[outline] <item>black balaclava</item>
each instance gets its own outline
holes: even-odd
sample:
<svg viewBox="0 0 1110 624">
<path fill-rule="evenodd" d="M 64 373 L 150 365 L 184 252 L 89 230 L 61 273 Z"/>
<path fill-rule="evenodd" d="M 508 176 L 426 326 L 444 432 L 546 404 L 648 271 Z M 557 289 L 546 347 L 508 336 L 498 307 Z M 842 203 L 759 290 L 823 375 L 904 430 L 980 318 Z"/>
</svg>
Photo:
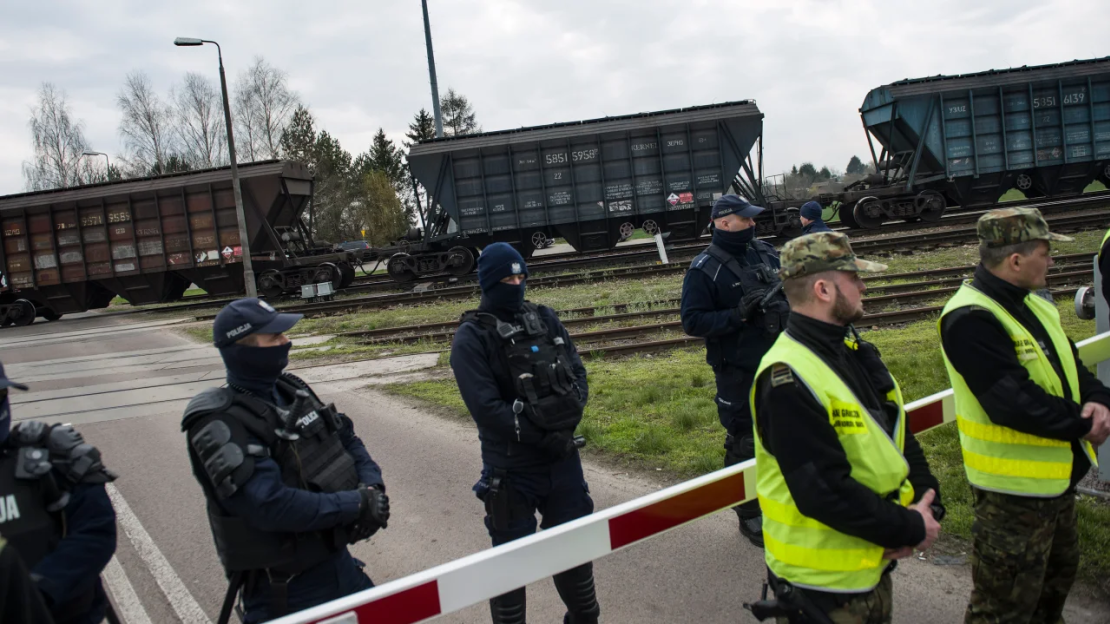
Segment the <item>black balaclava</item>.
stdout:
<svg viewBox="0 0 1110 624">
<path fill-rule="evenodd" d="M 481 309 L 510 316 L 520 311 L 524 300 L 525 282 L 518 285 L 504 283 L 499 280 L 515 275 L 528 276 L 527 266 L 522 256 L 510 244 L 498 242 L 484 248 L 478 260 L 478 276 L 482 294 Z"/>
<path fill-rule="evenodd" d="M 727 231 L 716 228 L 713 229 L 712 236 L 713 243 L 727 252 L 734 256 L 743 257 L 746 253 L 749 245 L 754 238 L 755 231 L 756 227 L 751 227 L 746 229 L 735 232 Z"/>
<path fill-rule="evenodd" d="M 291 342 L 283 345 L 270 347 L 258 347 L 239 344 L 231 344 L 219 349 L 220 354 L 226 366 L 228 383 L 245 390 L 258 397 L 268 401 L 277 400 L 275 384 L 288 363 L 288 357 L 292 346 Z"/>
</svg>

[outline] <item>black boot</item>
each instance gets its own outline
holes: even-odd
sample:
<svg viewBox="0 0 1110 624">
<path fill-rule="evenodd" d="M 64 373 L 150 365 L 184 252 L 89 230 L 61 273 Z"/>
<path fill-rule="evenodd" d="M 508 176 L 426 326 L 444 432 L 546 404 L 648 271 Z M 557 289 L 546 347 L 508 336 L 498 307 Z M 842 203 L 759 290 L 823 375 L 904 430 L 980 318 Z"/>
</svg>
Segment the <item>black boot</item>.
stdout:
<svg viewBox="0 0 1110 624">
<path fill-rule="evenodd" d="M 600 612 L 600 608 L 596 598 L 596 594 L 591 562 L 555 575 L 554 580 L 556 588 L 568 611 L 564 618 L 564 624 L 597 624 Z"/>
<path fill-rule="evenodd" d="M 762 517 L 757 504 L 754 516 L 745 508 L 747 504 L 735 507 L 739 520 L 739 529 L 741 534 L 757 547 L 764 548 L 764 541 L 762 529 Z"/>
<path fill-rule="evenodd" d="M 493 624 L 526 624 L 526 589 L 522 587 L 494 598 L 490 600 L 490 609 Z"/>
</svg>

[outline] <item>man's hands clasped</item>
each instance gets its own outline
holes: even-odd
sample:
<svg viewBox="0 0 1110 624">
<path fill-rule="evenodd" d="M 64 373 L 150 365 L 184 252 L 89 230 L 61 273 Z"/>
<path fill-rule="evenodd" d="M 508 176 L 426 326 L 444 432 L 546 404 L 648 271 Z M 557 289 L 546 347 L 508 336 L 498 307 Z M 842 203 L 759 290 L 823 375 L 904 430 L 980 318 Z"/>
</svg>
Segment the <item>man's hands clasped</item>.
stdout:
<svg viewBox="0 0 1110 624">
<path fill-rule="evenodd" d="M 924 540 L 916 546 L 910 546 L 894 549 L 886 549 L 882 558 L 890 560 L 906 558 L 912 556 L 915 550 L 923 551 L 931 547 L 939 536 L 941 528 L 939 523 L 934 516 L 932 506 L 935 496 L 934 490 L 929 489 L 916 504 L 910 506 L 909 509 L 921 515 L 923 519 L 926 535 Z"/>
</svg>

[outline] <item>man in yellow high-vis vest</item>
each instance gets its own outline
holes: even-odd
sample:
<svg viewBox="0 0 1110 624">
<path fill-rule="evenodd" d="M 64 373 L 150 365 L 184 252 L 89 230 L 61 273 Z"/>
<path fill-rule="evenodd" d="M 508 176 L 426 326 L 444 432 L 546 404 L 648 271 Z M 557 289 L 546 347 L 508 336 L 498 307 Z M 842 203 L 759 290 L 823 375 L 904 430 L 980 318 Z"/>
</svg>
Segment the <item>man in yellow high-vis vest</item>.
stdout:
<svg viewBox="0 0 1110 624">
<path fill-rule="evenodd" d="M 862 295 L 866 288 L 859 273 L 885 270 L 886 266 L 856 258 L 845 235 L 823 231 L 789 241 L 782 250 L 780 274 L 792 311 L 785 330 L 759 364 L 751 397 L 755 423 L 758 496 L 764 515 L 765 559 L 780 608 L 794 612 L 779 621 L 848 624 L 880 624 L 892 621 L 892 562 L 929 546 L 938 537 L 942 514 L 937 482 L 907 423 L 900 387 L 887 369 L 874 346 L 861 340 L 851 324 L 863 318 Z"/>
<path fill-rule="evenodd" d="M 1031 207 L 990 210 L 978 220 L 980 262 L 971 281 L 966 282 L 946 305 L 938 322 L 946 367 L 952 385 L 965 470 L 975 496 L 972 561 L 974 586 L 964 622 L 970 623 L 1058 623 L 1066 598 L 1075 578 L 1079 559 L 1075 488 L 1094 463 L 1094 450 L 1110 433 L 1110 391 L 1080 363 L 1074 343 L 1065 335 L 1056 306 L 1033 291 L 1046 288 L 1051 242 L 1072 240 L 1051 232 L 1039 211 Z"/>
</svg>

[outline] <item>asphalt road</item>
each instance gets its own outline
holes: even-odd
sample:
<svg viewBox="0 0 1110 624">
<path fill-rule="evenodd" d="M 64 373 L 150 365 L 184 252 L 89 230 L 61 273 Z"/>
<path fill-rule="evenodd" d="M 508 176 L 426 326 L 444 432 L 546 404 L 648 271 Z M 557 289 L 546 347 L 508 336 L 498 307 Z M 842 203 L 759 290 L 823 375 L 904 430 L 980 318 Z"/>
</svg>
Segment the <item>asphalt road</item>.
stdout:
<svg viewBox="0 0 1110 624">
<path fill-rule="evenodd" d="M 120 522 L 118 552 L 104 576 L 127 624 L 182 622 L 205 624 L 215 621 L 226 588 L 208 529 L 202 494 L 190 471 L 179 419 L 187 399 L 202 388 L 222 384 L 222 365 L 214 348 L 190 342 L 173 331 L 174 323 L 155 318 L 88 316 L 0 331 L 0 356 L 11 378 L 30 383 L 30 393 L 14 393 L 13 417 L 74 423 L 91 443 L 101 449 L 107 465 L 121 475 L 110 489 Z M 488 548 L 481 506 L 470 490 L 480 471 L 477 434 L 469 421 L 424 412 L 375 391 L 373 385 L 412 378 L 436 362 L 434 354 L 299 370 L 318 392 L 346 412 L 382 469 L 390 492 L 393 515 L 388 529 L 352 548 L 379 584 Z M 741 604 L 758 596 L 764 572 L 762 553 L 739 538 L 734 514 L 725 511 L 597 561 L 594 568 L 605 622 L 755 622 Z M 970 587 L 968 568 L 908 560 L 895 572 L 896 623 L 960 622 Z M 656 491 L 662 484 L 646 476 L 587 461 L 586 474 L 598 510 Z M 529 586 L 530 621 L 560 622 L 563 610 L 550 581 Z M 1110 622 L 1110 607 L 1075 591 L 1066 616 L 1071 623 Z M 484 602 L 438 621 L 467 623 L 489 621 Z"/>
</svg>

